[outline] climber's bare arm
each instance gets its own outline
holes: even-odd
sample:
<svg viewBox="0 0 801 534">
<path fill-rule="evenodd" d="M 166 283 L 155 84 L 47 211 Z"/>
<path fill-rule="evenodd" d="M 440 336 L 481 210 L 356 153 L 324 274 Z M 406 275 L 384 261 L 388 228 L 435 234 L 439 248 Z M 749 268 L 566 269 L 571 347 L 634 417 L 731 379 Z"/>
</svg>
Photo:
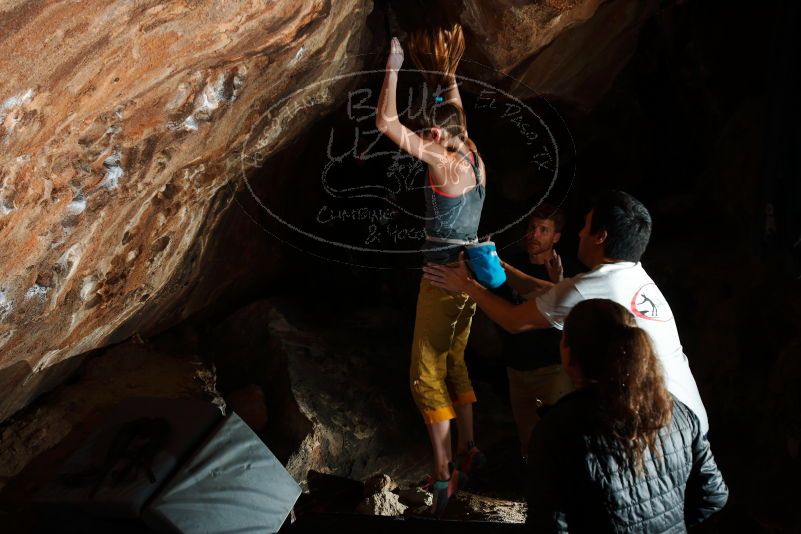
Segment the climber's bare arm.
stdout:
<svg viewBox="0 0 801 534">
<path fill-rule="evenodd" d="M 432 166 L 443 166 L 448 159 L 449 154 L 446 149 L 439 144 L 432 141 L 427 141 L 400 122 L 397 111 L 396 100 L 396 94 L 398 78 L 398 71 L 403 61 L 403 51 L 398 39 L 393 37 L 390 52 L 387 63 L 384 81 L 380 95 L 376 117 L 376 127 L 402 149 L 414 157 Z"/>
</svg>

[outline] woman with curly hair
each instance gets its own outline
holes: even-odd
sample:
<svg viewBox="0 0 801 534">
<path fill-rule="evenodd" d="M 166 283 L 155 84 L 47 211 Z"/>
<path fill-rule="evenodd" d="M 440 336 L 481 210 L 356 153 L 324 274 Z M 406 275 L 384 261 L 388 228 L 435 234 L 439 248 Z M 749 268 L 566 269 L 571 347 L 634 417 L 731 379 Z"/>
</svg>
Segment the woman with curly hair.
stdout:
<svg viewBox="0 0 801 534">
<path fill-rule="evenodd" d="M 622 306 L 607 299 L 591 299 L 577 303 L 566 317 L 560 351 L 563 366 L 577 389 L 557 402 L 532 433 L 529 450 L 528 523 L 534 532 L 685 532 L 687 526 L 699 523 L 724 506 L 728 496 L 728 490 L 718 469 L 697 416 L 667 391 L 659 362 L 647 333 L 636 325 L 634 317 Z"/>
</svg>

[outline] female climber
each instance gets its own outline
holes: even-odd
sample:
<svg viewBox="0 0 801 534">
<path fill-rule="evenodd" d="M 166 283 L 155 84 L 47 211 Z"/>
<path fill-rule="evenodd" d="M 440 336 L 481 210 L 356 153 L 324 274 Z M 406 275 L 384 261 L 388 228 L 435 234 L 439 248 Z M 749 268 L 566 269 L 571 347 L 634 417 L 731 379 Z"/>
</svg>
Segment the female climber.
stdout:
<svg viewBox="0 0 801 534">
<path fill-rule="evenodd" d="M 409 45 L 413 60 L 424 74 L 435 95 L 423 116 L 424 125 L 419 134 L 400 123 L 396 106 L 396 90 L 399 70 L 405 57 L 397 37 L 392 40 L 377 111 L 376 127 L 402 149 L 428 165 L 428 186 L 424 188 L 426 201 L 426 239 L 423 249 L 424 260 L 429 263 L 456 265 L 464 245 L 477 242 L 477 231 L 485 195 L 486 180 L 483 163 L 472 140 L 468 136 L 465 115 L 455 77 L 455 71 L 464 50 L 464 39 L 461 27 L 457 24 L 450 28 L 421 31 L 410 36 Z M 425 422 L 433 449 L 434 463 L 431 485 L 434 496 L 432 511 L 439 518 L 452 494 L 467 483 L 467 473 L 485 464 L 486 456 L 474 445 L 472 405 L 476 400 L 464 359 L 464 353 L 476 304 L 464 293 L 451 292 L 434 286 L 423 277 L 418 296 L 411 360 L 410 383 L 412 394 Z M 456 418 L 457 436 L 457 452 L 454 462 L 449 423 Z"/>
</svg>

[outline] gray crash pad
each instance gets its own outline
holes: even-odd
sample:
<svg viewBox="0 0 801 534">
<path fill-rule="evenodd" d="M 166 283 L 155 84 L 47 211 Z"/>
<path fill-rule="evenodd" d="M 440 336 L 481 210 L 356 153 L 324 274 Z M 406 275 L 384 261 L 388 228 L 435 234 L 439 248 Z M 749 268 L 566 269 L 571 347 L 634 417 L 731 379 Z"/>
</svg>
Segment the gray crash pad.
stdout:
<svg viewBox="0 0 801 534">
<path fill-rule="evenodd" d="M 300 487 L 260 439 L 236 414 L 232 413 L 225 419 L 144 510 L 142 516 L 147 524 L 156 530 L 188 533 L 259 532 L 278 532 L 301 493 Z"/>
<path fill-rule="evenodd" d="M 57 517 L 74 517 L 77 512 L 98 517 L 136 519 L 144 505 L 203 441 L 222 419 L 219 409 L 207 402 L 189 399 L 131 398 L 120 403 L 108 414 L 99 427 L 65 463 L 54 477 L 34 498 L 35 505 L 40 512 Z"/>
</svg>

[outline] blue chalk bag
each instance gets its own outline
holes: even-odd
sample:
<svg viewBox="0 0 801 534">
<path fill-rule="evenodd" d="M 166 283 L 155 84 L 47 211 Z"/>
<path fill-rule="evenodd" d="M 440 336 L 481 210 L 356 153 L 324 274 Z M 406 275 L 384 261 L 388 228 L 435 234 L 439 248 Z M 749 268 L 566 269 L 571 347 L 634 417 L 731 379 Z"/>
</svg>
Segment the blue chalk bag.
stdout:
<svg viewBox="0 0 801 534">
<path fill-rule="evenodd" d="M 506 280 L 506 275 L 497 253 L 495 243 L 490 241 L 479 243 L 466 245 L 465 249 L 467 253 L 470 265 L 476 280 L 487 288 L 496 288 L 503 284 Z"/>
</svg>

